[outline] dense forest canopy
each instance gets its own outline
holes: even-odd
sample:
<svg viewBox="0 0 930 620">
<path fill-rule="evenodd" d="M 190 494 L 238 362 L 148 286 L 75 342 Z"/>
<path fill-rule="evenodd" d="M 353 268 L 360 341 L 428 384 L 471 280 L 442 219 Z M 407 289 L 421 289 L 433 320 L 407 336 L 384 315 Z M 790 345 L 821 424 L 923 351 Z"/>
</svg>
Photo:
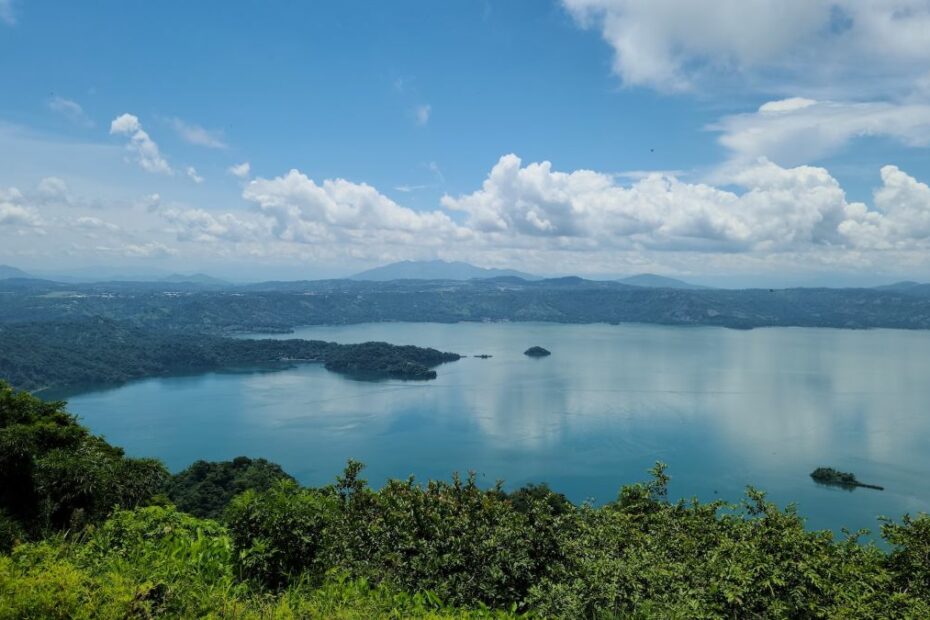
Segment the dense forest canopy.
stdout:
<svg viewBox="0 0 930 620">
<path fill-rule="evenodd" d="M 351 462 L 333 484 L 319 488 L 303 488 L 272 463 L 244 458 L 222 463 L 198 462 L 172 478 L 156 460 L 130 458 L 77 423 L 60 402 L 48 403 L 0 383 L 0 618 L 197 616 L 268 617 L 511 617 L 526 613 L 541 617 L 745 618 L 930 617 L 930 517 L 923 515 L 885 522 L 880 529 L 888 549 L 861 542 L 857 534 L 837 540 L 831 532 L 805 530 L 803 519 L 793 509 L 781 510 L 752 488 L 741 503 L 673 501 L 667 496 L 668 474 L 660 463 L 647 482 L 622 487 L 615 501 L 599 507 L 573 504 L 543 484 L 507 492 L 500 484 L 483 489 L 473 476 L 442 481 L 391 480 L 379 490 L 365 484 L 361 463 Z"/>
<path fill-rule="evenodd" d="M 279 466 L 264 459 L 253 459 L 241 456 L 230 461 L 218 462 L 197 461 L 184 470 L 173 476 L 165 485 L 165 494 L 178 509 L 195 516 L 206 518 L 220 518 L 229 502 L 236 496 L 247 490 L 266 491 L 280 481 L 297 482 Z"/>
<path fill-rule="evenodd" d="M 508 277 L 466 281 L 407 280 L 383 282 L 335 280 L 264 283 L 219 289 L 188 284 L 110 282 L 81 285 L 18 279 L 0 280 L 0 323 L 104 317 L 151 328 L 219 333 L 240 332 L 285 332 L 297 326 L 312 324 L 345 324 L 382 321 L 547 321 L 567 323 L 636 322 L 676 325 L 709 325 L 739 328 L 770 326 L 797 326 L 857 328 L 884 327 L 915 329 L 930 329 L 930 287 L 920 286 L 903 288 L 849 289 L 810 288 L 737 290 L 650 288 L 572 277 L 533 281 Z"/>
<path fill-rule="evenodd" d="M 346 345 L 320 341 L 229 338 L 203 334 L 137 328 L 126 323 L 98 318 L 81 320 L 0 324 L 0 374 L 16 387 L 26 389 L 59 388 L 92 384 L 115 384 L 142 377 L 215 370 L 227 368 L 293 364 L 299 362 L 319 362 L 332 371 L 370 376 L 375 378 L 430 379 L 436 377 L 435 366 L 459 359 L 458 355 L 421 347 L 397 346 L 381 342 Z"/>
</svg>

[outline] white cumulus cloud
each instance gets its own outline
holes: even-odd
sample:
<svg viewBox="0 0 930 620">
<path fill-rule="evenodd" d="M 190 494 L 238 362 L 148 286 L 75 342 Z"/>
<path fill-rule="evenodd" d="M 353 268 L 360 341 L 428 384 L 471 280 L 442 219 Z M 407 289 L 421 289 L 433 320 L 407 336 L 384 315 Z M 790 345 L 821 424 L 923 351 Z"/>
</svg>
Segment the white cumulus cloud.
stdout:
<svg viewBox="0 0 930 620">
<path fill-rule="evenodd" d="M 271 179 L 255 179 L 246 186 L 243 193 L 245 199 L 257 204 L 261 211 L 275 220 L 274 232 L 279 238 L 291 241 L 311 242 L 339 238 L 356 242 L 367 237 L 383 241 L 408 242 L 417 238 L 427 243 L 436 235 L 453 233 L 456 227 L 447 214 L 438 211 L 420 212 L 399 205 L 369 185 L 350 182 L 344 179 L 324 180 L 320 185 L 296 169 L 285 175 Z"/>
<path fill-rule="evenodd" d="M 874 198 L 876 210 L 869 211 L 862 205 L 857 206 L 849 219 L 840 224 L 839 229 L 856 247 L 885 250 L 913 247 L 914 243 L 930 239 L 930 187 L 908 175 L 895 166 L 889 165 L 881 169 L 882 186 L 876 190 Z"/>
<path fill-rule="evenodd" d="M 445 196 L 441 202 L 446 208 L 466 213 L 466 226 L 497 244 L 519 244 L 537 238 L 536 247 L 590 251 L 635 249 L 716 253 L 814 251 L 820 248 L 873 249 L 889 243 L 897 247 L 926 247 L 930 231 L 923 218 L 930 217 L 930 189 L 891 166 L 882 169 L 883 187 L 876 193 L 875 208 L 848 201 L 840 184 L 823 168 L 808 166 L 785 168 L 763 159 L 733 175 L 733 181 L 743 189 L 739 193 L 704 184 L 683 182 L 674 177 L 655 173 L 624 187 L 611 175 L 585 170 L 558 172 L 547 162 L 524 164 L 515 154 L 502 157 L 478 191 L 458 197 Z"/>
<path fill-rule="evenodd" d="M 232 242 L 259 241 L 270 239 L 267 222 L 263 219 L 251 219 L 231 213 L 212 213 L 202 209 L 163 208 L 157 213 L 170 224 L 179 241 L 211 242 L 226 241 Z"/>
<path fill-rule="evenodd" d="M 36 209 L 26 204 L 24 195 L 17 188 L 10 188 L 6 189 L 0 188 L 0 225 L 4 226 L 25 227 L 36 227 L 43 224 Z"/>
<path fill-rule="evenodd" d="M 730 151 L 730 157 L 741 164 L 763 156 L 782 165 L 795 165 L 814 161 L 838 152 L 858 137 L 886 137 L 910 147 L 925 147 L 930 145 L 930 105 L 921 103 L 901 103 L 879 102 L 852 103 L 793 98 L 765 103 L 757 112 L 729 116 L 710 126 L 712 130 L 720 132 L 719 142 Z"/>
<path fill-rule="evenodd" d="M 157 145 L 144 130 L 138 118 L 131 114 L 125 113 L 111 121 L 110 134 L 129 136 L 127 148 L 137 163 L 148 172 L 170 174 L 174 173 L 166 160 L 162 156 Z"/>
<path fill-rule="evenodd" d="M 598 30 L 614 52 L 614 70 L 626 84 L 675 91 L 698 89 L 703 83 L 736 76 L 745 85 L 767 84 L 768 89 L 806 89 L 823 94 L 825 90 L 849 96 L 853 89 L 886 93 L 912 87 L 916 79 L 930 70 L 930 4 L 922 0 L 688 0 L 562 0 L 565 7 L 581 26 Z"/>
</svg>

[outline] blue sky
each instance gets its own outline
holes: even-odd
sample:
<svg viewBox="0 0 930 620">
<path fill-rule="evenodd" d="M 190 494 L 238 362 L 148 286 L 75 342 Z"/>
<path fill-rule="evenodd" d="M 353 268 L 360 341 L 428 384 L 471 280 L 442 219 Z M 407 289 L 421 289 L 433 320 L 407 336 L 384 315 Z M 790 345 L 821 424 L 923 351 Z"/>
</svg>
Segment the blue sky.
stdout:
<svg viewBox="0 0 930 620">
<path fill-rule="evenodd" d="M 0 0 L 0 261 L 41 273 L 105 268 L 130 273 L 201 270 L 237 278 L 339 276 L 394 259 L 442 258 L 532 271 L 606 276 L 651 271 L 710 281 L 740 283 L 883 281 L 900 277 L 930 279 L 930 36 L 930 3 L 905 0 L 874 3 L 811 0 L 759 1 L 751 10 L 738 1 L 580 0 L 517 2 L 114 2 L 76 3 Z"/>
</svg>

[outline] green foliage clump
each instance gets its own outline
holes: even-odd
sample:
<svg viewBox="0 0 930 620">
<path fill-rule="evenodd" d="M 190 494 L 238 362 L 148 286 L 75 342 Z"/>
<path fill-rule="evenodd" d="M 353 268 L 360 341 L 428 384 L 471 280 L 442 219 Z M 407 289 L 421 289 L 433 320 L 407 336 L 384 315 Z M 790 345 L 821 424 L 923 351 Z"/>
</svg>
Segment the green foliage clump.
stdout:
<svg viewBox="0 0 930 620">
<path fill-rule="evenodd" d="M 894 576 L 896 587 L 901 591 L 917 593 L 926 601 L 930 601 L 930 516 L 923 514 L 915 518 L 905 514 L 899 524 L 888 520 L 882 525 L 882 536 L 894 547 L 885 562 Z"/>
<path fill-rule="evenodd" d="M 547 506 L 553 515 L 561 515 L 574 509 L 574 507 L 564 494 L 554 491 L 545 483 L 538 484 L 530 483 L 510 493 L 506 496 L 518 512 L 526 514 L 537 508 L 540 502 Z"/>
<path fill-rule="evenodd" d="M 186 469 L 172 476 L 165 486 L 165 494 L 180 510 L 199 517 L 217 519 L 221 518 L 226 507 L 233 498 L 247 490 L 265 491 L 280 480 L 295 480 L 279 466 L 264 459 L 252 459 L 241 456 L 229 461 L 217 462 L 197 461 Z"/>
<path fill-rule="evenodd" d="M 229 527 L 243 573 L 275 588 L 300 574 L 318 577 L 330 566 L 407 591 L 433 591 L 444 601 L 458 605 L 480 604 L 505 608 L 521 600 L 556 558 L 557 540 L 556 514 L 545 500 L 531 503 L 521 511 L 497 488 L 488 491 L 478 488 L 473 475 L 464 480 L 456 476 L 451 483 L 431 481 L 425 488 L 408 481 L 390 481 L 381 491 L 372 491 L 358 476 L 361 465 L 352 462 L 334 487 L 319 490 L 303 489 L 291 484 L 281 484 L 264 493 L 248 492 L 234 501 L 229 510 Z"/>
<path fill-rule="evenodd" d="M 314 580 L 322 575 L 328 566 L 324 546 L 336 514 L 336 498 L 329 494 L 311 489 L 302 489 L 292 482 L 282 481 L 263 494 L 249 490 L 234 500 L 228 510 L 228 523 L 232 540 L 237 550 L 236 563 L 239 573 L 268 587 L 278 588 L 305 575 Z"/>
<path fill-rule="evenodd" d="M 130 507 L 146 502 L 162 486 L 168 475 L 164 467 L 156 460 L 127 458 L 122 450 L 91 434 L 65 411 L 63 402 L 45 402 L 25 392 L 17 392 L 0 381 L 0 537 L 10 538 L 24 534 L 34 537 L 65 529 L 77 530 L 87 524 L 103 519 L 115 506 Z"/>
<path fill-rule="evenodd" d="M 427 592 L 408 594 L 333 571 L 313 583 L 298 575 L 290 585 L 275 593 L 262 590 L 235 578 L 231 541 L 224 528 L 213 521 L 198 519 L 161 506 L 116 512 L 103 526 L 79 542 L 57 536 L 39 543 L 21 545 L 9 556 L 0 556 L 0 620 L 41 619 L 113 619 L 167 617 L 280 618 L 361 619 L 378 618 L 504 618 L 512 615 L 504 612 L 458 610 L 444 606 L 434 594 Z"/>
</svg>

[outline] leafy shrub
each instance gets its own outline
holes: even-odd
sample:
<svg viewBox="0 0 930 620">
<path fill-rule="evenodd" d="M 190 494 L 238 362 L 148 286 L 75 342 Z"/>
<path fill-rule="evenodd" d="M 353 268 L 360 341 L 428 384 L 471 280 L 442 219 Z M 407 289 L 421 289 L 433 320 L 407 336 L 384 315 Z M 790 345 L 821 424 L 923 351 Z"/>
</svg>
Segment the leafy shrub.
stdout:
<svg viewBox="0 0 930 620">
<path fill-rule="evenodd" d="M 0 508 L 31 536 L 39 536 L 56 530 L 69 529 L 75 530 L 106 517 L 114 506 L 131 507 L 145 502 L 165 483 L 168 473 L 157 460 L 126 458 L 122 450 L 91 434 L 64 410 L 63 402 L 45 402 L 24 392 L 16 392 L 0 381 Z"/>
<path fill-rule="evenodd" d="M 89 548 L 56 538 L 41 543 L 21 545 L 11 558 L 0 556 L 0 620 L 97 619 L 218 617 L 244 619 L 296 619 L 311 618 L 367 620 L 373 618 L 415 618 L 436 620 L 448 618 L 513 618 L 510 612 L 479 609 L 469 611 L 446 607 L 430 592 L 409 594 L 335 572 L 327 574 L 320 584 L 301 579 L 278 594 L 254 591 L 239 584 L 229 585 L 225 576 L 215 580 L 204 572 L 167 571 L 159 575 L 150 574 L 146 562 L 161 556 L 165 563 L 185 537 L 177 532 L 158 537 L 162 516 L 173 522 L 173 515 L 137 515 L 127 512 L 114 517 L 124 522 L 116 528 L 130 531 L 122 551 L 110 553 L 102 545 Z M 129 560 L 124 551 L 141 546 L 159 550 L 154 555 L 146 553 Z M 231 564 L 227 564 L 223 574 L 231 572 Z M 222 552 L 217 557 L 230 557 Z"/>
<path fill-rule="evenodd" d="M 836 543 L 831 532 L 809 532 L 792 507 L 782 511 L 766 500 L 763 494 L 750 488 L 743 504 L 669 502 L 663 499 L 667 478 L 660 466 L 652 483 L 624 488 L 617 502 L 601 508 L 583 507 L 579 512 L 577 535 L 561 538 L 565 563 L 531 590 L 530 607 L 546 617 L 661 617 L 678 618 L 757 617 L 761 618 L 926 617 L 930 611 L 925 602 L 902 588 L 893 587 L 893 575 L 886 570 L 883 552 L 873 545 L 861 545 L 855 536 Z"/>
<path fill-rule="evenodd" d="M 480 490 L 473 475 L 463 481 L 455 475 L 451 483 L 431 481 L 423 488 L 411 481 L 390 481 L 377 493 L 364 495 L 364 506 L 346 511 L 351 517 L 343 529 L 362 529 L 368 546 L 338 549 L 336 556 L 348 560 L 345 567 L 357 574 L 370 575 L 410 591 L 431 590 L 452 604 L 474 604 L 478 602 L 499 607 L 522 601 L 532 583 L 540 578 L 551 561 L 554 518 L 546 507 L 521 513 L 497 492 Z"/>
<path fill-rule="evenodd" d="M 337 505 L 334 495 L 303 488 L 290 481 L 281 481 L 264 493 L 248 491 L 234 499 L 227 511 L 228 526 L 236 552 L 235 563 L 240 575 L 273 588 L 281 587 L 303 575 L 318 579 L 326 571 L 325 553 L 326 535 L 336 517 Z"/>
<path fill-rule="evenodd" d="M 183 511 L 199 517 L 219 519 L 232 498 L 246 490 L 265 491 L 279 480 L 295 480 L 279 466 L 264 459 L 251 459 L 241 456 L 229 461 L 217 462 L 197 461 L 181 472 L 171 477 L 165 488 L 166 495 Z"/>
<path fill-rule="evenodd" d="M 497 488 L 488 491 L 478 488 L 473 475 L 464 480 L 456 476 L 451 483 L 432 481 L 424 488 L 411 481 L 391 481 L 379 492 L 373 492 L 358 477 L 361 464 L 351 463 L 334 488 L 317 491 L 300 489 L 291 484 L 280 484 L 266 493 L 247 493 L 234 500 L 227 515 L 242 574 L 278 588 L 298 574 L 318 576 L 329 566 L 407 591 L 430 591 L 451 604 L 483 604 L 505 608 L 524 599 L 530 588 L 556 559 L 558 522 L 547 496 L 525 497 L 522 512 Z"/>
<path fill-rule="evenodd" d="M 930 603 L 930 516 L 922 514 L 915 518 L 905 514 L 900 524 L 886 520 L 882 527 L 882 536 L 894 547 L 886 560 L 886 565 L 895 576 L 896 586 L 903 591 L 911 592 L 921 597 L 923 601 Z"/>
</svg>

